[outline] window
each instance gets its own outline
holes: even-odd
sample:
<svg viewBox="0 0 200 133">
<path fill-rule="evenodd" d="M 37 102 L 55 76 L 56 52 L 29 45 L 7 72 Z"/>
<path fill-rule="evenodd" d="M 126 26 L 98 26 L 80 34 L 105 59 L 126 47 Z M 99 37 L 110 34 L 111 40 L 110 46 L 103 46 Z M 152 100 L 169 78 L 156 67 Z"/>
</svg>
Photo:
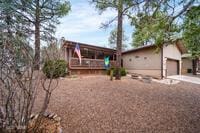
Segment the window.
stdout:
<svg viewBox="0 0 200 133">
<path fill-rule="evenodd" d="M 131 62 L 132 60 L 130 57 L 129 61 Z"/>
<path fill-rule="evenodd" d="M 147 57 L 144 57 L 144 59 L 147 59 Z"/>
</svg>

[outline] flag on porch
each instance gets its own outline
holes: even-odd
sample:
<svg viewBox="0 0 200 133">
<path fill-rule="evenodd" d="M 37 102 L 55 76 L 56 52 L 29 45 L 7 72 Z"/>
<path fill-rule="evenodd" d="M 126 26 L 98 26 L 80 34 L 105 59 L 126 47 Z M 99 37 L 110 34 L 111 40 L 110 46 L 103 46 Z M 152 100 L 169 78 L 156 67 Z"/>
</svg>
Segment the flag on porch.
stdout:
<svg viewBox="0 0 200 133">
<path fill-rule="evenodd" d="M 77 43 L 74 51 L 74 53 L 75 51 L 79 59 L 80 65 L 81 63 L 81 55 L 80 48 L 78 44 Z"/>
</svg>

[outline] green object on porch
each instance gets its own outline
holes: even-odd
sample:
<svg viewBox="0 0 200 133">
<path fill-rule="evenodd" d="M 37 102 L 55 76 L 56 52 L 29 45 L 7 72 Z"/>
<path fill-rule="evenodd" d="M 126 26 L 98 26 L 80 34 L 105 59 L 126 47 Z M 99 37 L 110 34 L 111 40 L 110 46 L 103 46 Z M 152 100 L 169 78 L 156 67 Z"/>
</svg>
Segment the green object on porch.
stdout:
<svg viewBox="0 0 200 133">
<path fill-rule="evenodd" d="M 109 58 L 111 57 L 108 56 L 104 58 L 104 64 L 106 69 L 108 69 L 110 65 L 110 61 Z"/>
</svg>

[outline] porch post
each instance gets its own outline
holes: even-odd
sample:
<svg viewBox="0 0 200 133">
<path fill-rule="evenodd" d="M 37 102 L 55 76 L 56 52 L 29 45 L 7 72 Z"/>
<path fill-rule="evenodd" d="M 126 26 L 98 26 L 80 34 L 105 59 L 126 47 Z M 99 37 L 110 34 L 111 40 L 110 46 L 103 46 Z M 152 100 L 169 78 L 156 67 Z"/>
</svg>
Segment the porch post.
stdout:
<svg viewBox="0 0 200 133">
<path fill-rule="evenodd" d="M 66 47 L 64 51 L 65 55 L 64 57 L 65 61 L 69 62 L 68 61 L 68 51 Z"/>
<path fill-rule="evenodd" d="M 71 60 L 72 55 L 72 51 L 69 47 L 68 51 L 69 51 L 68 57 L 69 55 L 68 59 L 69 65 Z"/>
<path fill-rule="evenodd" d="M 97 51 L 95 49 L 95 59 L 97 59 Z"/>
<path fill-rule="evenodd" d="M 179 60 L 179 75 L 182 75 L 182 70 L 181 72 L 182 68 L 182 60 L 183 59 Z"/>
</svg>

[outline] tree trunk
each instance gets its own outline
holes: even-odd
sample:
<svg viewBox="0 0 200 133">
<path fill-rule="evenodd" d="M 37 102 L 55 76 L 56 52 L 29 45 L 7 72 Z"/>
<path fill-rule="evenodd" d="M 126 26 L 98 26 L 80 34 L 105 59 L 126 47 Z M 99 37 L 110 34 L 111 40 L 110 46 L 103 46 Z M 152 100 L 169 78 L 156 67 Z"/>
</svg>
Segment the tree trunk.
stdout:
<svg viewBox="0 0 200 133">
<path fill-rule="evenodd" d="M 116 80 L 120 80 L 121 79 L 121 75 L 120 71 L 121 67 L 121 57 L 122 41 L 122 33 L 123 17 L 123 0 L 119 0 L 118 5 L 118 19 L 117 34 L 117 54 L 116 58 L 117 56 L 116 71 Z"/>
<path fill-rule="evenodd" d="M 193 59 L 192 63 L 193 61 L 192 65 L 193 63 L 193 75 L 197 75 L 197 60 L 199 59 Z"/>
<path fill-rule="evenodd" d="M 40 17 L 39 19 L 40 15 L 39 2 L 39 0 L 37 0 L 36 6 L 35 19 L 35 51 L 34 64 L 34 68 L 35 70 L 39 70 L 40 66 Z"/>
</svg>

